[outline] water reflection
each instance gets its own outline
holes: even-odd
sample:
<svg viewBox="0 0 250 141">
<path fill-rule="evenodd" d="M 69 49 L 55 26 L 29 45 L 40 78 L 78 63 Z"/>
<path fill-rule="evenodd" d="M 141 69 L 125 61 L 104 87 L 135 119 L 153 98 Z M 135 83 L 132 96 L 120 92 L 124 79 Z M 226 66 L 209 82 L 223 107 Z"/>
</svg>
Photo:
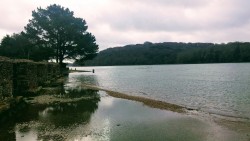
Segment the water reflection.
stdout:
<svg viewBox="0 0 250 141">
<path fill-rule="evenodd" d="M 2 126 L 0 126 L 0 140 L 15 140 L 19 141 L 48 140 L 65 140 L 69 132 L 74 129 L 80 125 L 83 126 L 87 125 L 90 119 L 92 114 L 95 112 L 98 107 L 98 102 L 100 101 L 100 97 L 97 90 L 90 90 L 69 88 L 59 95 L 55 95 L 56 97 L 60 96 L 61 99 L 70 99 L 69 103 L 64 101 L 65 102 L 56 101 L 49 104 L 40 104 L 42 103 L 29 105 L 22 111 L 19 111 L 19 113 L 23 113 L 18 117 L 14 117 Z"/>
<path fill-rule="evenodd" d="M 125 141 L 129 140 L 133 141 L 142 140 L 154 140 L 163 141 L 167 140 L 178 141 L 192 141 L 209 140 L 232 141 L 238 139 L 245 141 L 249 140 L 248 134 L 243 133 L 239 134 L 221 127 L 212 122 L 209 117 L 207 120 L 205 115 L 201 115 L 206 119 L 199 119 L 195 118 L 191 115 L 185 115 L 163 110 L 150 108 L 140 103 L 132 101 L 110 97 L 104 91 L 86 90 L 81 88 L 81 79 L 85 76 L 82 74 L 70 74 L 69 79 L 69 83 L 59 88 L 58 93 L 52 96 L 41 96 L 40 98 L 50 102 L 48 103 L 35 103 L 34 98 L 31 103 L 34 103 L 29 105 L 22 111 L 17 112 L 15 116 L 10 119 L 5 123 L 0 125 L 0 141 L 32 141 L 36 140 L 49 141 L 49 140 L 62 141 L 66 140 L 71 141 L 93 141 L 97 140 L 110 141 Z M 91 81 L 96 82 L 95 77 Z"/>
<path fill-rule="evenodd" d="M 70 74 L 69 74 L 68 78 L 68 82 L 70 82 L 65 85 L 66 89 L 68 87 L 78 87 L 83 83 L 88 84 L 99 85 L 98 79 L 96 75 L 94 75 L 91 73 L 72 73 Z"/>
</svg>

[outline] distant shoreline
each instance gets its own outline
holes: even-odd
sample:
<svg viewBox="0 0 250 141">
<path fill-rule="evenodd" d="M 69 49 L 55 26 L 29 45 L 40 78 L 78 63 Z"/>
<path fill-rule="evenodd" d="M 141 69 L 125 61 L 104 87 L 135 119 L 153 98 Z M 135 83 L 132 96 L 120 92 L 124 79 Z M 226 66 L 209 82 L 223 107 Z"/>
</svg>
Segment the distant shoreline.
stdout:
<svg viewBox="0 0 250 141">
<path fill-rule="evenodd" d="M 92 60 L 85 61 L 85 65 L 90 66 L 104 66 L 127 65 L 143 65 L 166 64 L 189 64 L 212 63 L 229 63 L 250 62 L 250 58 L 249 54 L 250 50 L 250 42 L 233 42 L 225 44 L 203 43 L 192 43 L 170 42 L 165 42 L 161 43 L 148 43 L 132 45 L 129 45 L 122 47 L 109 48 L 105 50 L 100 51 L 97 56 Z"/>
<path fill-rule="evenodd" d="M 157 66 L 172 65 L 198 65 L 213 64 L 249 64 L 250 62 L 226 62 L 224 63 L 187 63 L 171 64 L 138 64 L 132 65 L 134 64 L 128 65 L 101 65 L 97 66 L 99 65 L 93 66 L 89 65 L 88 67 L 88 65 L 82 66 L 69 66 L 69 68 L 79 68 L 83 67 L 84 69 L 84 67 L 88 68 L 99 67 L 116 67 L 131 66 Z M 84 72 L 92 72 L 90 71 L 81 71 Z M 78 71 L 77 69 L 76 71 Z"/>
</svg>

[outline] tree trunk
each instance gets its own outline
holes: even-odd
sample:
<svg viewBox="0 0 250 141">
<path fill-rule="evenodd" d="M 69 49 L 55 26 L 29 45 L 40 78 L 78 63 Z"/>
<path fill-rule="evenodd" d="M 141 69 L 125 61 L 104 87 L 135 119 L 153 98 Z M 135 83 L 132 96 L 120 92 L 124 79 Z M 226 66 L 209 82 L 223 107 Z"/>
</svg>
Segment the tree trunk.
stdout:
<svg viewBox="0 0 250 141">
<path fill-rule="evenodd" d="M 59 59 L 59 51 L 57 46 L 56 57 L 56 63 L 58 63 Z"/>
<path fill-rule="evenodd" d="M 62 50 L 59 50 L 59 64 L 61 69 L 63 67 L 63 63 L 64 57 L 63 59 L 63 54 Z"/>
<path fill-rule="evenodd" d="M 63 64 L 63 61 L 64 59 L 62 54 L 60 50 L 59 60 L 60 72 L 62 74 L 63 74 L 65 70 L 65 64 Z"/>
</svg>

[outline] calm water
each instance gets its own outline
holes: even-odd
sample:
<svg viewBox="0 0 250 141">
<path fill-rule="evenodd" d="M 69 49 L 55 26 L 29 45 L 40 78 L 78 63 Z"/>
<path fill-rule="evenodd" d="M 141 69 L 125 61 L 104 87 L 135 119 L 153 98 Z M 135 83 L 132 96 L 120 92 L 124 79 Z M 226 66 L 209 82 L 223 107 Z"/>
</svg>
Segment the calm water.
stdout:
<svg viewBox="0 0 250 141">
<path fill-rule="evenodd" d="M 100 97 L 95 99 L 66 103 L 54 103 L 43 105 L 31 105 L 26 108 L 20 116 L 16 116 L 14 120 L 8 122 L 0 126 L 0 140 L 3 141 L 150 141 L 154 140 L 159 141 L 212 141 L 216 140 L 225 141 L 235 141 L 242 140 L 247 141 L 248 137 L 244 134 L 238 134 L 235 132 L 229 130 L 225 130 L 221 127 L 199 119 L 169 111 L 160 110 L 147 107 L 140 103 L 121 99 L 113 98 L 107 95 L 103 92 L 98 92 L 92 91 L 92 95 L 100 94 Z"/>
<path fill-rule="evenodd" d="M 186 115 L 163 110 L 156 109 L 145 106 L 141 103 L 127 100 L 110 97 L 103 91 L 85 90 L 76 88 L 69 93 L 62 95 L 62 99 L 92 96 L 92 99 L 69 102 L 54 102 L 47 104 L 32 104 L 28 106 L 6 122 L 1 124 L 0 129 L 0 140 L 3 141 L 154 141 L 152 140 L 161 141 L 212 141 L 216 140 L 225 141 L 236 141 L 240 140 L 247 141 L 249 140 L 248 134 L 244 132 L 240 133 L 225 129 L 206 120 L 189 115 Z"/>
<path fill-rule="evenodd" d="M 112 97 L 101 91 L 83 89 L 82 83 L 92 84 L 118 91 L 125 92 L 132 95 L 138 95 L 166 101 L 213 111 L 222 112 L 238 116 L 250 116 L 242 111 L 249 111 L 249 89 L 247 86 L 249 83 L 247 70 L 250 64 L 222 64 L 220 65 L 193 65 L 147 66 L 101 67 L 95 68 L 96 73 L 70 73 L 66 84 L 59 88 L 59 93 L 55 93 L 48 95 L 38 96 L 41 100 L 49 96 L 49 100 L 55 100 L 51 102 L 40 103 L 35 100 L 37 97 L 27 99 L 31 102 L 22 110 L 15 112 L 14 116 L 8 117 L 7 121 L 0 124 L 0 141 L 45 141 L 49 140 L 62 141 L 148 141 L 156 140 L 159 141 L 212 141 L 216 140 L 225 141 L 236 141 L 240 140 L 245 141 L 249 141 L 249 129 L 237 130 L 242 128 L 232 125 L 238 132 L 218 125 L 209 118 L 188 114 L 182 114 L 169 111 L 151 108 L 146 106 L 141 103 Z M 230 107 L 236 108 L 230 111 Z M 91 69 L 89 68 L 77 68 L 80 69 Z M 222 71 L 223 68 L 228 71 Z"/>
<path fill-rule="evenodd" d="M 207 112 L 227 116 L 232 116 L 246 118 L 250 118 L 250 63 L 242 63 L 240 64 L 201 64 L 179 65 L 164 65 L 142 66 L 122 66 L 100 67 L 78 67 L 77 70 L 90 70 L 95 69 L 95 73 L 74 73 L 69 76 L 72 81 L 77 81 L 80 83 L 84 83 L 96 85 L 108 89 L 133 95 L 137 95 L 151 98 L 177 104 L 201 110 Z"/>
</svg>

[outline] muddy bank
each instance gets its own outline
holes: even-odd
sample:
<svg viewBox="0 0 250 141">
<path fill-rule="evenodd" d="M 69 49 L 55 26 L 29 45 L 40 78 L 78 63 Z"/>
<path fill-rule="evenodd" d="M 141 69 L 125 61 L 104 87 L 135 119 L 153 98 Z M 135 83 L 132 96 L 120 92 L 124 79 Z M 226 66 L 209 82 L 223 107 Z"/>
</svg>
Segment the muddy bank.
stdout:
<svg viewBox="0 0 250 141">
<path fill-rule="evenodd" d="M 133 96 L 122 93 L 117 92 L 101 88 L 96 86 L 88 85 L 83 85 L 83 87 L 91 89 L 100 90 L 104 91 L 111 96 L 118 98 L 126 99 L 135 101 L 140 102 L 141 102 L 146 105 L 153 108 L 163 109 L 172 111 L 177 112 L 184 113 L 187 109 L 187 108 L 177 105 L 161 101 L 138 96 Z"/>
<path fill-rule="evenodd" d="M 50 95 L 48 94 L 41 94 L 43 95 L 39 95 L 34 97 L 28 97 L 24 98 L 24 101 L 29 104 L 38 105 L 46 105 L 58 103 L 64 104 L 62 103 L 71 103 L 78 102 L 84 100 L 86 101 L 91 100 L 98 98 L 99 98 L 99 95 L 91 95 L 93 96 L 87 95 L 83 95 L 79 97 L 65 97 L 65 95 L 59 94 Z M 51 89 L 50 92 L 48 93 L 51 93 Z"/>
<path fill-rule="evenodd" d="M 66 103 L 75 102 L 83 100 L 89 100 L 93 99 L 93 97 L 89 97 L 73 98 L 61 98 L 60 96 L 46 95 L 40 95 L 40 96 L 25 98 L 25 101 L 30 104 L 44 104 L 59 103 Z"/>
</svg>

